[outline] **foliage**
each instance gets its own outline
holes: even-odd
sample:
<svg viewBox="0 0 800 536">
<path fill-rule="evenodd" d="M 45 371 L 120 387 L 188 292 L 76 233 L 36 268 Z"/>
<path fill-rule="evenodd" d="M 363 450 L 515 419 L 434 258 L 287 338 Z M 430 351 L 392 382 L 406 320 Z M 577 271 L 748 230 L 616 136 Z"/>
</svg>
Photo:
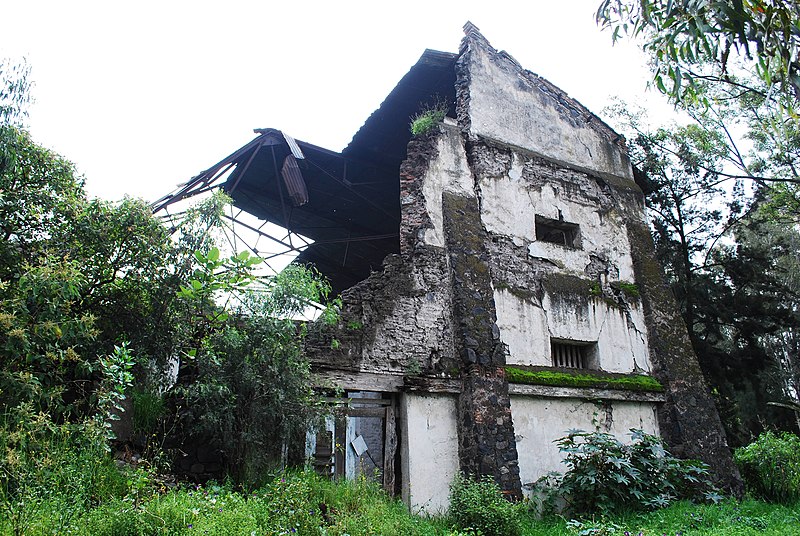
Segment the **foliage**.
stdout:
<svg viewBox="0 0 800 536">
<path fill-rule="evenodd" d="M 66 498 L 50 491 L 35 502 L 26 502 L 25 534 L 36 535 L 59 533 L 114 536 L 171 534 L 175 535 L 208 534 L 226 535 L 255 534 L 288 534 L 329 536 L 391 534 L 415 536 L 477 536 L 477 531 L 452 529 L 449 519 L 412 516 L 401 502 L 389 498 L 377 485 L 364 480 L 333 482 L 309 472 L 291 472 L 278 474 L 261 488 L 247 492 L 234 490 L 230 485 L 214 485 L 166 488 L 153 477 L 139 471 L 121 473 L 100 452 L 96 459 L 106 468 L 95 481 L 105 487 L 97 488 L 89 503 L 65 502 Z M 584 534 L 645 535 L 739 535 L 762 534 L 772 535 L 795 534 L 800 517 L 797 505 L 783 506 L 749 500 L 743 502 L 729 501 L 702 505 L 680 502 L 654 512 L 625 512 L 614 516 L 570 522 L 560 517 L 537 518 L 530 513 L 521 512 L 522 535 L 563 536 Z M 13 534 L 12 519 L 4 515 L 0 519 L 0 534 Z M 74 461 L 85 465 L 88 458 Z"/>
<path fill-rule="evenodd" d="M 762 502 L 726 500 L 715 504 L 696 504 L 685 501 L 678 502 L 667 508 L 651 512 L 629 512 L 609 517 L 568 521 L 566 532 L 560 532 L 556 526 L 551 530 L 531 534 L 572 534 L 576 536 L 599 536 L 612 534 L 616 536 L 639 536 L 662 535 L 672 536 L 695 535 L 711 536 L 734 535 L 768 535 L 780 536 L 796 532 L 795 525 L 800 518 L 796 509 L 791 507 L 770 505 Z"/>
<path fill-rule="evenodd" d="M 0 59 L 0 125 L 17 125 L 26 115 L 26 107 L 30 100 L 30 83 L 28 79 L 30 72 L 30 67 L 25 61 L 13 62 L 7 59 Z"/>
<path fill-rule="evenodd" d="M 689 125 L 653 129 L 646 126 L 643 115 L 618 106 L 614 110 L 627 126 L 632 161 L 642 172 L 637 179 L 645 194 L 657 256 L 679 305 L 702 370 L 713 391 L 731 445 L 744 445 L 767 424 L 784 428 L 791 426 L 791 414 L 769 406 L 769 402 L 800 400 L 800 366 L 795 349 L 800 347 L 800 312 L 797 308 L 800 236 L 791 224 L 796 215 L 787 196 L 795 190 L 792 181 L 795 157 L 791 151 L 781 153 L 775 142 L 754 145 L 754 154 L 747 156 L 735 144 L 730 129 L 740 115 L 734 109 L 712 120 L 710 112 Z M 751 130 L 751 135 L 767 136 L 769 130 L 764 128 Z M 752 188 L 747 188 L 743 180 L 749 180 Z M 786 194 L 778 201 L 777 192 Z"/>
<path fill-rule="evenodd" d="M 449 516 L 458 528 L 467 531 L 472 531 L 483 536 L 515 536 L 521 534 L 521 529 L 518 506 L 506 500 L 491 476 L 485 476 L 480 479 L 474 480 L 458 475 L 451 484 Z"/>
<path fill-rule="evenodd" d="M 277 535 L 289 534 L 330 536 L 388 534 L 415 535 L 445 533 L 436 530 L 432 524 L 410 515 L 401 504 L 388 498 L 377 485 L 364 481 L 334 483 L 310 472 L 278 474 L 262 487 L 247 494 L 234 491 L 230 486 L 213 484 L 177 490 L 163 495 L 154 495 L 135 508 L 126 500 L 112 501 L 90 512 L 72 526 L 74 534 L 110 535 L 119 536 L 149 534 L 205 534 L 228 535 L 254 534 Z"/>
<path fill-rule="evenodd" d="M 82 180 L 76 177 L 73 164 L 35 143 L 27 132 L 16 127 L 0 124 L 0 225 L 0 277 L 8 279 L 22 262 L 35 263 L 38 257 L 43 255 L 48 236 L 52 230 L 66 225 L 84 196 Z"/>
<path fill-rule="evenodd" d="M 546 385 L 576 387 L 588 387 L 620 389 L 639 391 L 663 391 L 663 387 L 654 377 L 643 375 L 613 375 L 606 373 L 589 374 L 546 370 L 526 370 L 511 366 L 505 366 L 506 376 L 509 382 L 536 385 Z"/>
<path fill-rule="evenodd" d="M 150 435 L 156 432 L 158 424 L 164 415 L 165 409 L 164 399 L 162 395 L 148 390 L 140 389 L 142 388 L 131 391 L 132 413 L 132 426 L 134 434 Z"/>
<path fill-rule="evenodd" d="M 181 442 L 189 444 L 208 444 L 220 450 L 224 456 L 229 474 L 241 482 L 251 486 L 258 484 L 270 467 L 280 462 L 283 445 L 301 436 L 319 412 L 318 398 L 313 391 L 309 365 L 302 355 L 300 344 L 304 333 L 292 319 L 311 303 L 324 301 L 330 288 L 313 270 L 294 265 L 266 280 L 257 278 L 251 271 L 261 260 L 242 252 L 224 259 L 214 247 L 207 254 L 196 252 L 197 266 L 188 285 L 181 287 L 180 294 L 192 311 L 194 330 L 179 370 L 178 383 L 170 394 L 179 417 L 177 436 Z"/>
<path fill-rule="evenodd" d="M 412 135 L 417 136 L 430 132 L 443 121 L 447 114 L 447 105 L 442 103 L 438 103 L 430 107 L 424 109 L 412 117 L 410 128 Z"/>
<path fill-rule="evenodd" d="M 632 298 L 638 298 L 640 295 L 638 286 L 636 284 L 622 281 L 615 284 L 621 290 L 628 296 Z"/>
<path fill-rule="evenodd" d="M 679 103 L 709 102 L 705 87 L 711 84 L 732 86 L 737 92 L 750 92 L 772 101 L 784 111 L 787 120 L 797 120 L 797 105 L 800 94 L 800 15 L 794 2 L 745 1 L 650 0 L 646 1 L 602 0 L 597 13 L 597 20 L 603 27 L 612 29 L 615 42 L 623 33 L 642 40 L 642 48 L 652 58 L 655 86 Z M 737 66 L 753 74 L 750 81 L 744 81 L 734 75 Z"/>
<path fill-rule="evenodd" d="M 761 434 L 755 442 L 735 450 L 735 458 L 749 491 L 755 495 L 768 501 L 790 504 L 800 501 L 800 436 L 784 432 L 780 436 L 768 431 Z"/>
<path fill-rule="evenodd" d="M 676 500 L 687 498 L 704 499 L 720 499 L 709 480 L 707 468 L 700 462 L 675 458 L 665 449 L 661 440 L 640 430 L 632 430 L 632 444 L 624 444 L 611 434 L 574 430 L 556 441 L 568 470 L 563 474 L 550 474 L 533 485 L 535 491 L 543 494 L 545 507 L 554 508 L 556 496 L 566 501 L 566 511 L 576 515 L 609 514 L 627 509 L 650 509 L 666 507 Z"/>
<path fill-rule="evenodd" d="M 14 534 L 30 534 L 39 517 L 46 516 L 51 529 L 60 533 L 81 514 L 99 501 L 108 500 L 125 492 L 125 479 L 107 455 L 104 428 L 95 421 L 78 424 L 56 424 L 44 412 L 35 412 L 30 404 L 22 404 L 3 415 L 0 426 L 0 509 L 8 530 Z"/>
</svg>

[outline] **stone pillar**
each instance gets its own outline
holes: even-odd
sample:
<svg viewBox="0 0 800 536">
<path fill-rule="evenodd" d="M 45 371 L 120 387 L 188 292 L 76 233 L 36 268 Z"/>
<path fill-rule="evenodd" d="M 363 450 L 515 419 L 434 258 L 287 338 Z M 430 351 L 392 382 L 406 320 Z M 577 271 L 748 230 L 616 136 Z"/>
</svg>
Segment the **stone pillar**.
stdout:
<svg viewBox="0 0 800 536">
<path fill-rule="evenodd" d="M 521 487 L 515 438 L 505 371 L 505 352 L 499 336 L 485 240 L 489 239 L 483 227 L 477 198 L 444 193 L 442 199 L 445 239 L 451 266 L 453 286 L 453 315 L 456 351 L 461 356 L 463 388 L 458 402 L 459 460 L 462 473 L 474 476 L 491 475 L 509 498 L 521 499 Z"/>
<path fill-rule="evenodd" d="M 744 487 L 730 450 L 722 424 L 690 342 L 687 330 L 671 292 L 664 281 L 661 268 L 653 256 L 654 248 L 649 230 L 643 222 L 628 222 L 628 236 L 632 249 L 633 266 L 645 314 L 654 375 L 665 387 L 666 402 L 659 407 L 658 419 L 661 436 L 674 454 L 682 458 L 698 459 L 709 465 L 717 484 L 738 497 L 743 495 Z"/>
</svg>

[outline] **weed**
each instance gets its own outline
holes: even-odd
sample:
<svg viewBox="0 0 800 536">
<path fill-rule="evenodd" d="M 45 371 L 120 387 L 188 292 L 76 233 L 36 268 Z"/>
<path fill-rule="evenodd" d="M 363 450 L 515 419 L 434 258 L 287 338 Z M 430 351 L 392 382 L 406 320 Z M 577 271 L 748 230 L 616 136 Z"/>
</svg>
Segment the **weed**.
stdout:
<svg viewBox="0 0 800 536">
<path fill-rule="evenodd" d="M 432 130 L 443 121 L 447 114 L 448 109 L 446 104 L 438 102 L 433 105 L 425 108 L 412 118 L 410 125 L 410 129 L 413 135 L 417 136 L 425 134 Z"/>
<path fill-rule="evenodd" d="M 621 281 L 613 285 L 620 289 L 624 294 L 631 298 L 637 298 L 640 296 L 639 287 L 635 284 Z"/>
<path fill-rule="evenodd" d="M 497 485 L 491 477 L 486 476 L 478 480 L 471 480 L 458 475 L 451 486 L 449 515 L 458 528 L 467 532 L 472 531 L 483 536 L 515 536 L 521 534 L 521 526 L 518 506 L 504 499 Z"/>
<path fill-rule="evenodd" d="M 554 505 L 553 495 L 566 500 L 566 510 L 573 514 L 582 515 L 599 513 L 605 516 L 624 509 L 651 509 L 662 508 L 681 498 L 694 498 L 713 499 L 718 497 L 708 477 L 708 469 L 699 462 L 677 459 L 666 451 L 660 439 L 640 430 L 631 430 L 633 442 L 629 445 L 621 443 L 615 436 L 605 433 L 574 430 L 556 441 L 560 451 L 565 455 L 564 462 L 569 469 L 562 475 L 549 475 L 531 486 L 536 492 L 543 495 L 545 504 Z"/>
</svg>

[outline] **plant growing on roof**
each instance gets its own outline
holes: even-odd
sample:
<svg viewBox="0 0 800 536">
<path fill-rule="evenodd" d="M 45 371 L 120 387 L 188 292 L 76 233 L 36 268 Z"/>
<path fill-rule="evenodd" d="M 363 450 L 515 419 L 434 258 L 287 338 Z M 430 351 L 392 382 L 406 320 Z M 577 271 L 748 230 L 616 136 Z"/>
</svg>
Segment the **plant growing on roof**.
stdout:
<svg viewBox="0 0 800 536">
<path fill-rule="evenodd" d="M 425 134 L 429 132 L 442 122 L 447 115 L 448 107 L 444 102 L 438 101 L 432 105 L 427 105 L 417 114 L 412 117 L 410 127 L 412 135 L 417 136 Z"/>
</svg>

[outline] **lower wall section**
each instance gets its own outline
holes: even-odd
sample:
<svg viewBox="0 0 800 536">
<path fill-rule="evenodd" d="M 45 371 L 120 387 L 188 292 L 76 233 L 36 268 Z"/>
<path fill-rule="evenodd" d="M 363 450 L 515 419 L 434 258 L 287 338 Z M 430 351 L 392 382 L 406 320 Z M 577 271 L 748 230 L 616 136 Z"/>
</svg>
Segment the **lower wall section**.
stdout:
<svg viewBox="0 0 800 536">
<path fill-rule="evenodd" d="M 459 470 L 456 411 L 457 399 L 456 395 L 413 394 L 408 392 L 401 397 L 401 457 L 402 491 L 403 499 L 414 513 L 436 514 L 445 512 L 448 506 L 449 486 Z"/>
<path fill-rule="evenodd" d="M 561 462 L 563 457 L 553 441 L 564 436 L 569 429 L 595 430 L 599 426 L 599 431 L 613 434 L 621 440 L 626 442 L 630 441 L 629 429 L 636 428 L 658 435 L 658 428 L 655 411 L 656 404 L 647 402 L 609 401 L 605 402 L 574 399 L 535 398 L 526 396 L 511 395 L 511 407 L 516 436 L 521 480 L 523 485 L 533 482 L 551 471 L 563 472 L 565 467 Z"/>
</svg>

